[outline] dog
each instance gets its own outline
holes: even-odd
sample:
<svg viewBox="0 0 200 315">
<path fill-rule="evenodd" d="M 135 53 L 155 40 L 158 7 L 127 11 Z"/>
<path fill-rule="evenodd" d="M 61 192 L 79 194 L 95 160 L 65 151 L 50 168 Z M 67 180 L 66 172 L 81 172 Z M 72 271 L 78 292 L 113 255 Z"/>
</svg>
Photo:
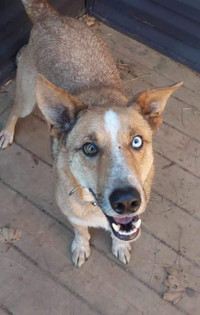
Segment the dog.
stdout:
<svg viewBox="0 0 200 315">
<path fill-rule="evenodd" d="M 112 239 L 112 252 L 119 260 L 125 264 L 129 262 L 131 253 L 131 242 L 136 240 L 140 236 L 141 230 L 141 220 L 139 216 L 144 212 L 150 197 L 151 186 L 154 173 L 154 158 L 152 146 L 152 138 L 162 120 L 162 114 L 167 101 L 171 94 L 181 86 L 182 82 L 167 87 L 148 90 L 136 95 L 132 100 L 128 99 L 111 53 L 104 41 L 87 26 L 78 20 L 62 16 L 51 7 L 46 0 L 22 0 L 27 13 L 34 24 L 27 47 L 22 51 L 18 63 L 16 97 L 7 124 L 0 134 L 0 147 L 3 149 L 13 142 L 15 126 L 18 118 L 28 116 L 37 103 L 47 122 L 53 139 L 52 146 L 56 184 L 56 196 L 57 204 L 74 228 L 75 236 L 71 247 L 73 263 L 79 268 L 90 255 L 90 241 L 89 227 L 103 228 L 110 231 Z"/>
</svg>

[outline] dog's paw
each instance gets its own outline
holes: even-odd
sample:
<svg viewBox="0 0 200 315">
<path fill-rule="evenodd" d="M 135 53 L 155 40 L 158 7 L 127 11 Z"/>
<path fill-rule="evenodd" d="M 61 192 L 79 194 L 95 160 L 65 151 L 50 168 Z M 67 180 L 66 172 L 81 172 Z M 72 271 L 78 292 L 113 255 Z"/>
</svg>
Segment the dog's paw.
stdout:
<svg viewBox="0 0 200 315">
<path fill-rule="evenodd" d="M 112 252 L 115 257 L 119 259 L 122 263 L 127 264 L 129 263 L 131 255 L 131 247 L 130 243 L 123 242 L 116 240 L 113 239 L 112 246 Z"/>
<path fill-rule="evenodd" d="M 72 260 L 75 266 L 79 268 L 81 267 L 88 258 L 90 255 L 90 250 L 89 241 L 88 244 L 78 244 L 74 238 L 71 249 L 72 253 Z"/>
<path fill-rule="evenodd" d="M 0 149 L 4 149 L 8 147 L 9 145 L 13 143 L 14 133 L 10 133 L 12 132 L 5 130 L 7 129 L 3 129 L 0 133 Z"/>
</svg>

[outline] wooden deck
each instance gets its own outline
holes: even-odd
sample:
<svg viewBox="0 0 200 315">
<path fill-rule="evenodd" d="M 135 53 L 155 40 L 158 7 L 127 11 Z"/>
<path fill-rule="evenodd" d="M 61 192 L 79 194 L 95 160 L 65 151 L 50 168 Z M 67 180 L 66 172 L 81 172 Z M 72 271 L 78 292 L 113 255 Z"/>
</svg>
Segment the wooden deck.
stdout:
<svg viewBox="0 0 200 315">
<path fill-rule="evenodd" d="M 11 223 L 11 227 L 22 229 L 21 241 L 11 244 L 0 243 L 0 314 L 29 315 L 87 315 L 94 314 L 117 315 L 149 315 L 188 314 L 196 315 L 200 313 L 200 200 L 200 75 L 191 70 L 104 25 L 100 25 L 100 32 L 110 47 L 118 63 L 122 65 L 120 70 L 127 92 L 131 95 L 148 88 L 163 86 L 183 80 L 185 85 L 175 93 L 168 103 L 163 122 L 154 141 L 156 156 L 156 176 L 154 182 L 151 201 L 145 214 L 142 215 L 143 222 L 142 235 L 134 245 L 131 262 L 127 267 L 118 262 L 112 255 L 110 250 L 111 242 L 109 234 L 101 230 L 94 230 L 92 240 L 92 256 L 79 271 L 72 265 L 70 247 L 73 237 L 73 230 L 55 204 L 53 196 L 53 178 L 52 174 L 49 139 L 46 125 L 37 111 L 18 123 L 15 143 L 5 151 L 0 152 L 0 227 Z M 167 277 L 165 267 L 174 267 L 186 277 L 185 293 L 180 301 L 175 305 L 162 299 L 163 293 L 168 289 L 163 283 Z M 0 90 L 0 124 L 3 126 L 7 118 L 12 103 L 15 83 L 14 79 Z"/>
</svg>

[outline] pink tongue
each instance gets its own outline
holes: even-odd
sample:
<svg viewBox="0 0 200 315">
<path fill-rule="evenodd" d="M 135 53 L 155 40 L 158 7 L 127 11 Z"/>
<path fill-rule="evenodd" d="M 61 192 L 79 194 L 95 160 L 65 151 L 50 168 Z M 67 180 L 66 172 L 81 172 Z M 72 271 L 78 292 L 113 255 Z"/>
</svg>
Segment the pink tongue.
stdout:
<svg viewBox="0 0 200 315">
<path fill-rule="evenodd" d="M 132 221 L 133 221 L 133 216 L 132 218 L 130 217 L 126 217 L 122 218 L 113 218 L 116 223 L 121 224 L 126 224 Z"/>
</svg>

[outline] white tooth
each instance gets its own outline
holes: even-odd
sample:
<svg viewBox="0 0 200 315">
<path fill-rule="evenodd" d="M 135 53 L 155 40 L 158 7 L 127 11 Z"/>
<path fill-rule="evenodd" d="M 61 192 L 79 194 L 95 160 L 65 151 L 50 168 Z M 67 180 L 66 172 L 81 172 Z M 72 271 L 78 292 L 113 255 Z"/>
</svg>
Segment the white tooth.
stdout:
<svg viewBox="0 0 200 315">
<path fill-rule="evenodd" d="M 139 221 L 133 222 L 133 226 L 137 229 L 140 227 L 141 223 L 141 219 L 137 220 Z"/>
<path fill-rule="evenodd" d="M 118 225 L 114 223 L 112 223 L 112 226 L 114 230 L 118 232 L 120 229 L 120 225 Z"/>
<path fill-rule="evenodd" d="M 118 232 L 122 235 L 127 235 L 127 232 L 125 231 L 120 231 Z"/>
<path fill-rule="evenodd" d="M 124 235 L 128 236 L 134 234 L 137 230 L 138 229 L 134 228 L 132 229 L 128 232 L 124 231 L 120 231 L 118 232 L 122 235 Z"/>
</svg>

